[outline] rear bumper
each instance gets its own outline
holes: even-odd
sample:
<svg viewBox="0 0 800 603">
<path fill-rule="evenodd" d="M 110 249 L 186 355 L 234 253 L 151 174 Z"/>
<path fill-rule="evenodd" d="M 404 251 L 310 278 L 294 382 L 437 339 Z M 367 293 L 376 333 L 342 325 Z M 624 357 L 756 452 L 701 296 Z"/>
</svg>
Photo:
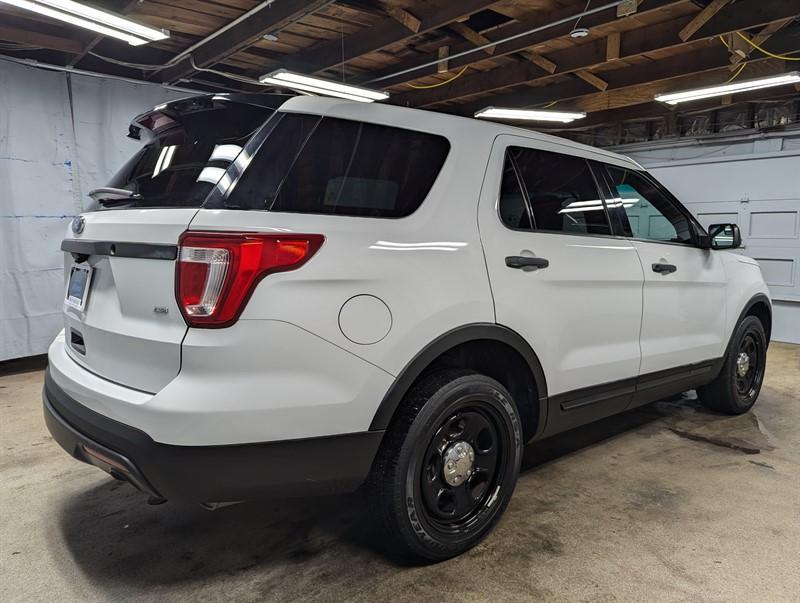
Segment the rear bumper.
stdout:
<svg viewBox="0 0 800 603">
<path fill-rule="evenodd" d="M 381 430 L 327 437 L 226 446 L 181 446 L 158 443 L 141 431 L 95 412 L 69 396 L 55 382 L 47 370 L 43 398 L 45 422 L 54 439 L 75 458 L 98 467 L 156 497 L 191 502 L 229 502 L 265 498 L 313 495 L 353 491 L 361 485 L 367 476 L 383 436 Z"/>
</svg>

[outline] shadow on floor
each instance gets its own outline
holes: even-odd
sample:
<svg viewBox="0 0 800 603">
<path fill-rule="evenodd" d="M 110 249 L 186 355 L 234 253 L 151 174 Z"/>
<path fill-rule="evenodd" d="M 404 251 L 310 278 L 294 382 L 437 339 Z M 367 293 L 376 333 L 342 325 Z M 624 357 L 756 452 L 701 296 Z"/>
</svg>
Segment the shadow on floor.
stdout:
<svg viewBox="0 0 800 603">
<path fill-rule="evenodd" d="M 368 572 L 391 563 L 372 549 L 368 532 L 365 503 L 358 494 L 343 496 L 241 504 L 209 512 L 197 507 L 170 503 L 153 507 L 145 504 L 145 496 L 126 484 L 111 480 L 65 500 L 56 515 L 61 534 L 53 536 L 65 542 L 72 557 L 82 570 L 96 582 L 142 588 L 230 576 L 256 568 L 265 573 L 299 563 L 319 568 L 323 559 L 336 559 L 335 567 L 346 565 L 348 572 Z M 689 409 L 680 404 L 664 403 L 630 411 L 531 445 L 525 452 L 523 472 L 534 472 L 543 465 L 631 431 L 642 429 L 659 420 L 670 421 L 688 411 L 696 422 L 709 422 L 714 417 L 688 401 Z"/>
<path fill-rule="evenodd" d="M 43 370 L 47 365 L 47 355 L 33 356 L 10 360 L 0 361 L 0 377 L 16 374 Z"/>
</svg>

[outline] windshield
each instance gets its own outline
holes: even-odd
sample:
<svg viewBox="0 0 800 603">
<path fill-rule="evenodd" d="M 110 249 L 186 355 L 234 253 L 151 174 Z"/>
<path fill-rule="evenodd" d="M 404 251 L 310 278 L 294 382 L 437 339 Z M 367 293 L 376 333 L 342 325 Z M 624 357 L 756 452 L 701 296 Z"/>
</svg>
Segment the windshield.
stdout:
<svg viewBox="0 0 800 603">
<path fill-rule="evenodd" d="M 253 134 L 273 112 L 273 109 L 237 103 L 180 115 L 158 116 L 168 123 L 112 177 L 107 187 L 131 191 L 131 198 L 118 198 L 104 200 L 102 194 L 98 195 L 101 205 L 132 207 L 199 207 Z"/>
</svg>

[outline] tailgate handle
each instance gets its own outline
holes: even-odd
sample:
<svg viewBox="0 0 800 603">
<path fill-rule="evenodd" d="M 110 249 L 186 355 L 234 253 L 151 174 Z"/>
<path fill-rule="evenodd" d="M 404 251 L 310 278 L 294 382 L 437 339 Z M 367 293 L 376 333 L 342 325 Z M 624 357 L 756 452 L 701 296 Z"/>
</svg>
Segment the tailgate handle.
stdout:
<svg viewBox="0 0 800 603">
<path fill-rule="evenodd" d="M 82 355 L 85 355 L 86 351 L 84 340 L 82 334 L 74 329 L 70 328 L 70 344 L 73 349 Z"/>
</svg>

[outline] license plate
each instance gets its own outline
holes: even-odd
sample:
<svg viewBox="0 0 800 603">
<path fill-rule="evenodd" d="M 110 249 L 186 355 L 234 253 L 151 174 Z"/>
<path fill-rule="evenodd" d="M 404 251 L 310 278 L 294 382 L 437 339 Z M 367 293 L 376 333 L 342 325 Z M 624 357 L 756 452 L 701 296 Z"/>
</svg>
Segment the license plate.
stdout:
<svg viewBox="0 0 800 603">
<path fill-rule="evenodd" d="M 88 296 L 92 273 L 92 268 L 87 265 L 73 265 L 70 270 L 67 288 L 64 303 L 80 311 L 84 310 Z"/>
</svg>

